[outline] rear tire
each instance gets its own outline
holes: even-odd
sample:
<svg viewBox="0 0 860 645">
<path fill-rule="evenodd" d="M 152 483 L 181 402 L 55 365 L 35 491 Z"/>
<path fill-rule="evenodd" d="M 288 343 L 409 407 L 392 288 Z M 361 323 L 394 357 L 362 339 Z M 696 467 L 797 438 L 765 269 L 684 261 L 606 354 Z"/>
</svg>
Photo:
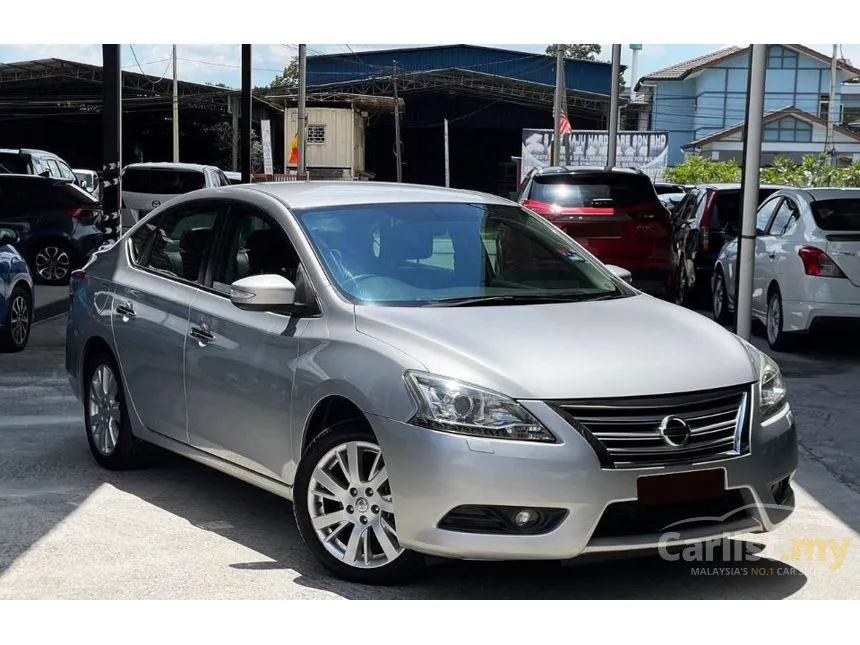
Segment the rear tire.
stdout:
<svg viewBox="0 0 860 645">
<path fill-rule="evenodd" d="M 133 435 L 121 376 L 115 360 L 109 353 L 100 353 L 93 356 L 88 360 L 84 375 L 83 387 L 84 415 L 87 438 L 92 455 L 101 466 L 110 470 L 128 470 L 141 466 L 144 462 L 145 444 Z"/>
<path fill-rule="evenodd" d="M 47 285 L 60 286 L 68 284 L 72 272 L 77 266 L 77 255 L 70 245 L 62 241 L 49 240 L 40 244 L 27 260 L 33 273 L 33 278 L 36 283 Z"/>
<path fill-rule="evenodd" d="M 729 305 L 726 284 L 722 270 L 717 269 L 712 288 L 712 308 L 714 320 L 720 324 L 725 325 L 731 322 L 731 314 L 729 310 Z"/>
<path fill-rule="evenodd" d="M 397 540 L 392 497 L 381 448 L 366 422 L 352 420 L 340 423 L 326 429 L 311 443 L 299 464 L 294 485 L 294 513 L 300 535 L 305 544 L 323 566 L 339 578 L 353 582 L 382 585 L 407 582 L 418 574 L 426 563 L 423 555 L 402 548 Z"/>
<path fill-rule="evenodd" d="M 6 317 L 0 330 L 0 352 L 13 353 L 22 351 L 27 345 L 29 339 L 33 318 L 32 299 L 28 292 L 21 286 L 15 286 L 7 300 L 7 308 Z"/>
<path fill-rule="evenodd" d="M 768 298 L 768 306 L 766 320 L 766 336 L 770 348 L 776 351 L 788 351 L 792 349 L 796 346 L 796 335 L 784 331 L 784 321 L 781 294 L 779 288 L 775 287 L 770 294 Z"/>
</svg>

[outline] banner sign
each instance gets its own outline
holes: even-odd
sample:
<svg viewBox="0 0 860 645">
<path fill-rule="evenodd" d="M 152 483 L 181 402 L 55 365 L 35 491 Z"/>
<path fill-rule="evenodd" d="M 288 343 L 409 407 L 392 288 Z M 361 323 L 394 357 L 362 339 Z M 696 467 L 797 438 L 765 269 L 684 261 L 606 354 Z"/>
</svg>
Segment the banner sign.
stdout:
<svg viewBox="0 0 860 645">
<path fill-rule="evenodd" d="M 270 122 L 269 120 L 261 120 L 261 133 L 263 152 L 264 175 L 265 174 L 269 175 L 274 173 L 273 164 L 273 159 L 272 142 Z"/>
<path fill-rule="evenodd" d="M 639 169 L 656 181 L 661 181 L 667 164 L 668 152 L 668 133 L 652 131 L 626 131 L 617 133 L 616 166 Z M 608 156 L 608 132 L 595 130 L 574 130 L 572 134 L 563 139 L 559 157 L 561 165 L 578 166 L 605 166 Z M 531 169 L 549 166 L 551 159 L 551 147 L 554 134 L 552 129 L 524 129 L 522 137 L 521 181 Z"/>
</svg>

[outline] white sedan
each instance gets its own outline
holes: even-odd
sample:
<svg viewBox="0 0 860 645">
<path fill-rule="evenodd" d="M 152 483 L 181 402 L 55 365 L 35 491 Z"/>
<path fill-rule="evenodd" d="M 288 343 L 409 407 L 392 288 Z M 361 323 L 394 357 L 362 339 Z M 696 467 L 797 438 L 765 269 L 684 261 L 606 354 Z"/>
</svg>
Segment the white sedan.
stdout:
<svg viewBox="0 0 860 645">
<path fill-rule="evenodd" d="M 768 343 L 773 350 L 787 349 L 800 332 L 811 332 L 824 323 L 860 323 L 860 189 L 812 188 L 808 189 L 792 188 L 778 191 L 761 204 L 757 212 L 752 307 L 753 317 L 766 325 Z M 725 323 L 730 319 L 734 304 L 737 257 L 737 238 L 725 245 L 717 259 L 711 283 L 713 312 L 716 320 Z"/>
</svg>

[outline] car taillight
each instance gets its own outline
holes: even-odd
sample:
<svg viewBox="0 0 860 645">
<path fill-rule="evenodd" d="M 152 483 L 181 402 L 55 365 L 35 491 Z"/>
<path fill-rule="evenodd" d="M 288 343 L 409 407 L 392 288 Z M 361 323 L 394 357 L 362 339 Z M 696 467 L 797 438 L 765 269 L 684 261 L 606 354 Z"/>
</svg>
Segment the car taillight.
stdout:
<svg viewBox="0 0 860 645">
<path fill-rule="evenodd" d="M 712 208 L 716 193 L 712 191 L 708 196 L 699 228 L 699 243 L 701 251 L 706 253 L 710 251 L 709 236 Z"/>
<path fill-rule="evenodd" d="M 551 205 L 546 203 L 535 200 L 526 199 L 522 201 L 522 206 L 523 206 L 541 214 L 548 214 L 551 209 Z"/>
<path fill-rule="evenodd" d="M 847 278 L 843 272 L 829 256 L 822 250 L 816 247 L 810 246 L 804 246 L 799 249 L 798 253 L 803 263 L 806 275 L 821 277 L 840 278 Z"/>
<path fill-rule="evenodd" d="M 75 207 L 71 207 L 66 210 L 69 216 L 75 219 L 83 219 L 88 218 L 93 216 L 93 212 L 91 210 L 82 208 Z"/>
</svg>

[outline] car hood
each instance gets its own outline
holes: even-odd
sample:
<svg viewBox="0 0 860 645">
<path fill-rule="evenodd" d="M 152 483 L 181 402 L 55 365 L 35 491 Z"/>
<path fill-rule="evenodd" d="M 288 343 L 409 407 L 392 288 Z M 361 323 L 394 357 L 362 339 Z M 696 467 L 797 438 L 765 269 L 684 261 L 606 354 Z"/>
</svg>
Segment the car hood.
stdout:
<svg viewBox="0 0 860 645">
<path fill-rule="evenodd" d="M 748 352 L 735 335 L 698 313 L 643 294 L 618 300 L 572 303 L 513 306 L 443 307 L 356 307 L 356 330 L 405 352 L 432 373 L 459 379 L 521 399 L 560 399 L 664 394 L 711 389 L 752 382 L 758 377 Z"/>
</svg>

